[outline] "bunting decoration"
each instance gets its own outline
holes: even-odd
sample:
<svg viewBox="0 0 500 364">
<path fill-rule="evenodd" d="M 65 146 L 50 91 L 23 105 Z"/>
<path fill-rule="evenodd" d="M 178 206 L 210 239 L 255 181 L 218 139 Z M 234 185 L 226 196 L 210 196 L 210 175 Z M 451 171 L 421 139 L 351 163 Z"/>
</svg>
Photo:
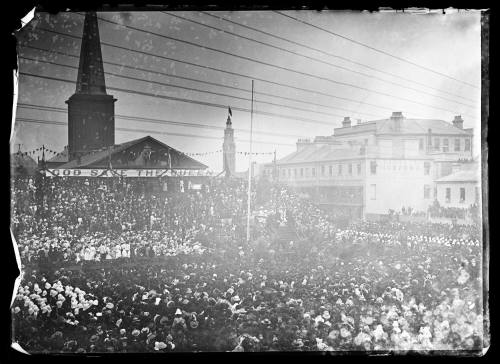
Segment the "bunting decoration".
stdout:
<svg viewBox="0 0 500 364">
<path fill-rule="evenodd" d="M 182 154 L 188 156 L 204 156 L 211 155 L 219 153 L 221 153 L 224 151 L 221 149 L 219 150 L 208 152 L 188 153 L 179 152 Z M 271 155 L 275 152 L 252 152 L 252 155 Z M 249 155 L 251 153 L 249 152 L 235 152 L 235 154 L 245 155 Z"/>
<path fill-rule="evenodd" d="M 40 153 L 48 153 L 51 158 L 53 157 L 66 156 L 67 154 L 67 145 L 62 152 L 58 152 L 48 148 L 41 147 L 31 150 L 23 152 L 19 150 L 14 154 L 24 156 L 35 156 Z M 190 157 L 200 157 L 214 155 L 220 153 L 224 153 L 222 149 L 213 151 L 205 152 L 188 153 L 177 151 L 179 154 L 184 155 Z M 252 152 L 252 155 L 272 155 L 274 152 Z M 152 158 L 152 154 L 155 151 L 147 150 L 144 155 L 148 160 Z M 172 160 L 170 153 L 164 153 L 171 169 Z M 129 157 L 132 160 L 138 157 L 139 153 L 131 151 Z M 234 153 L 236 154 L 248 156 L 251 153 L 242 151 L 238 151 Z"/>
</svg>

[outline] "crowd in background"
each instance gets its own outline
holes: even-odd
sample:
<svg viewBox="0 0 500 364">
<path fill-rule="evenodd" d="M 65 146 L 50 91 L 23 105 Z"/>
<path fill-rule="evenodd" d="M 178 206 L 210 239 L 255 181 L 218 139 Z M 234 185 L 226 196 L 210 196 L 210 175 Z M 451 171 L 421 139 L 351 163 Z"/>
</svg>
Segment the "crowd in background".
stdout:
<svg viewBox="0 0 500 364">
<path fill-rule="evenodd" d="M 480 211 L 479 207 L 477 203 L 471 204 L 470 206 L 462 208 L 452 207 L 447 207 L 441 206 L 437 201 L 429 207 L 428 211 L 430 216 L 439 218 L 458 219 L 464 219 L 468 217 L 475 220 L 479 220 L 480 216 Z"/>
<path fill-rule="evenodd" d="M 346 227 L 336 224 L 336 218 L 282 186 L 257 186 L 252 193 L 253 215 L 265 217 L 265 221 L 252 220 L 251 242 L 246 242 L 246 188 L 244 180 L 211 179 L 198 191 L 151 193 L 137 186 L 140 181 L 123 183 L 112 179 L 47 179 L 41 187 L 36 181 L 18 180 L 12 186 L 12 225 L 23 263 L 27 267 L 13 305 L 14 339 L 28 352 L 78 352 L 262 351 L 387 350 L 439 350 L 480 349 L 484 346 L 483 325 L 481 226 L 459 226 L 444 224 L 358 221 Z M 279 236 L 280 226 L 293 230 L 295 238 L 283 241 Z"/>
</svg>

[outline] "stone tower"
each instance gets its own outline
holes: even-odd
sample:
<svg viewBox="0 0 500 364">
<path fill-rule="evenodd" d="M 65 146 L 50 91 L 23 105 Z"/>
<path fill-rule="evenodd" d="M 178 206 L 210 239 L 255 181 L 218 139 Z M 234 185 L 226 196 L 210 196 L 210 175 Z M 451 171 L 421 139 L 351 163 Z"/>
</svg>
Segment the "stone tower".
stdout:
<svg viewBox="0 0 500 364">
<path fill-rule="evenodd" d="M 75 93 L 66 102 L 68 106 L 68 150 L 69 160 L 77 159 L 78 157 L 91 151 L 113 146 L 115 142 L 115 135 L 114 104 L 116 100 L 113 96 L 106 93 L 106 88 L 97 17 L 96 12 L 86 12 L 84 23 L 77 81 Z"/>
<path fill-rule="evenodd" d="M 235 171 L 235 155 L 236 149 L 234 141 L 234 130 L 232 126 L 231 116 L 229 114 L 227 119 L 226 126 L 224 131 L 223 154 L 223 164 L 226 175 L 234 175 Z"/>
</svg>

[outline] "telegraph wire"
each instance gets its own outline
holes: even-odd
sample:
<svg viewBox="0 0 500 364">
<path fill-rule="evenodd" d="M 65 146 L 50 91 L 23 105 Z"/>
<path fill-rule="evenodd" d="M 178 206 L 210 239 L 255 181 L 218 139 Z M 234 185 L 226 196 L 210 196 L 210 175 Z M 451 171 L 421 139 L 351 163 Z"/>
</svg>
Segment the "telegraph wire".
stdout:
<svg viewBox="0 0 500 364">
<path fill-rule="evenodd" d="M 182 98 L 164 95 L 160 95 L 148 92 L 108 86 L 107 89 L 125 93 L 133 94 L 176 101 L 213 107 L 227 109 L 227 105 L 220 104 L 196 100 Z M 286 115 L 262 111 L 257 112 L 262 115 L 278 117 L 284 119 L 291 119 L 308 123 L 313 123 L 332 126 L 332 122 L 326 122 L 318 120 L 299 117 L 290 115 Z M 19 72 L 19 75 L 23 75 L 31 77 L 63 82 L 74 84 L 74 81 L 66 79 L 55 77 L 38 75 L 25 72 Z M 244 112 L 250 112 L 249 109 L 234 106 L 233 109 Z"/>
<path fill-rule="evenodd" d="M 192 66 L 203 68 L 232 75 L 249 79 L 252 79 L 266 83 L 289 88 L 301 91 L 315 94 L 337 99 L 352 102 L 359 103 L 359 100 L 333 95 L 323 92 L 282 83 L 252 76 L 245 75 L 240 73 L 225 70 L 213 67 L 180 60 L 173 58 L 155 54 L 109 43 L 101 40 L 101 45 L 132 52 L 141 54 L 152 57 L 185 64 Z M 81 40 L 81 37 L 44 28 L 38 26 L 38 29 L 44 31 Z M 387 110 L 392 112 L 393 108 L 378 105 L 370 103 L 363 103 L 366 105 L 377 108 Z"/>
<path fill-rule="evenodd" d="M 121 127 L 116 127 L 115 130 L 138 133 L 140 132 L 166 135 L 195 138 L 206 139 L 222 140 L 224 137 L 219 137 L 204 135 L 181 133 L 167 132 L 154 130 L 142 129 L 125 128 Z M 23 118 L 19 117 L 15 120 L 28 123 L 47 124 L 52 125 L 67 126 L 66 122 L 55 121 L 45 120 L 30 118 Z M 289 143 L 281 143 L 265 141 L 257 141 L 253 140 L 254 143 L 262 144 L 279 145 L 291 147 L 296 145 L 295 144 Z M 245 143 L 249 143 L 249 140 L 243 139 L 237 139 L 237 141 Z"/>
<path fill-rule="evenodd" d="M 251 92 L 246 89 L 239 87 L 201 80 L 183 76 L 175 75 L 155 70 L 151 70 L 135 66 L 126 65 L 119 63 L 108 61 L 103 61 L 103 63 L 118 67 L 161 75 L 167 77 L 176 78 L 189 81 L 201 83 L 213 86 L 228 88 L 244 92 Z M 356 111 L 339 107 L 333 107 L 325 104 L 305 101 L 299 99 L 276 95 L 260 91 L 254 93 L 265 96 L 311 105 L 318 106 L 334 110 L 340 110 L 352 113 L 367 115 L 374 117 L 385 117 L 381 115 Z M 64 52 L 54 50 L 50 50 L 29 45 L 26 45 L 22 47 L 61 55 L 79 59 L 79 56 Z M 34 59 L 37 62 L 43 62 L 47 63 L 50 61 Z M 289 87 L 284 85 L 282 86 Z"/>
<path fill-rule="evenodd" d="M 434 109 L 445 111 L 455 114 L 457 110 L 451 110 L 427 104 L 414 100 L 401 97 L 355 85 L 345 82 L 337 81 L 326 77 L 320 76 L 278 65 L 252 58 L 236 54 L 197 43 L 168 36 L 163 34 L 132 26 L 118 23 L 101 17 L 96 17 L 101 21 L 116 25 L 133 30 L 186 44 L 206 50 L 220 53 L 252 62 L 298 74 L 339 85 L 349 87 L 400 100 Z"/>
<path fill-rule="evenodd" d="M 212 125 L 199 123 L 192 123 L 175 121 L 151 118 L 146 118 L 144 117 L 115 114 L 115 118 L 120 119 L 134 121 L 148 122 L 157 124 L 183 126 L 188 127 L 210 129 L 223 131 L 225 128 L 221 126 Z M 20 108 L 27 109 L 32 109 L 52 112 L 67 113 L 67 109 L 63 108 L 39 105 L 18 102 L 17 106 Z M 276 136 L 281 137 L 286 137 L 299 138 L 303 136 L 299 135 L 290 134 L 282 133 L 278 133 L 263 131 L 254 131 L 254 133 L 264 135 Z M 249 133 L 249 129 L 238 128 L 238 131 Z"/>
<path fill-rule="evenodd" d="M 291 16 L 280 11 L 274 11 L 274 12 L 283 16 L 323 31 L 330 34 L 340 38 L 344 39 L 353 43 L 367 48 L 398 60 L 441 76 L 469 86 L 474 88 L 479 89 L 479 87 L 475 85 L 466 82 L 432 69 L 418 64 L 409 60 L 403 58 L 392 54 L 388 52 L 381 50 L 366 44 L 355 40 L 337 33 L 331 31 L 298 18 Z"/>
<path fill-rule="evenodd" d="M 340 69 L 365 77 L 375 79 L 379 81 L 387 83 L 403 88 L 428 95 L 471 108 L 476 108 L 477 106 L 468 104 L 450 99 L 442 96 L 433 94 L 422 90 L 403 85 L 402 84 L 358 71 L 339 65 L 319 59 L 318 58 L 306 55 L 281 47 L 277 46 L 241 35 L 210 25 L 199 22 L 188 18 L 163 11 L 162 13 L 186 21 L 212 29 L 250 41 L 270 47 L 285 52 L 308 59 Z"/>
<path fill-rule="evenodd" d="M 122 78 L 159 85 L 163 87 L 168 87 L 184 89 L 185 90 L 203 93 L 207 93 L 213 95 L 232 98 L 245 101 L 250 101 L 250 99 L 233 95 L 198 89 L 185 86 L 176 85 L 158 81 L 151 80 L 130 76 L 124 75 L 117 73 L 106 71 L 105 74 L 120 78 Z M 344 115 L 330 113 L 297 107 L 274 103 L 263 101 L 259 101 L 259 103 L 301 111 L 315 113 L 342 118 Z M 50 61 L 43 60 L 39 60 L 29 57 L 23 56 L 19 58 L 41 63 L 45 63 L 54 65 L 78 70 L 78 67 L 72 65 L 68 65 Z"/>
<path fill-rule="evenodd" d="M 332 53 L 326 51 L 318 48 L 312 47 L 306 44 L 301 43 L 264 31 L 260 29 L 251 27 L 247 25 L 239 23 L 229 19 L 203 11 L 199 11 L 199 13 L 245 28 L 253 31 L 258 32 L 277 39 L 311 50 L 321 53 L 325 55 L 340 59 L 347 62 L 378 72 L 412 83 L 443 93 L 472 102 L 474 102 L 474 100 L 452 93 L 432 87 L 424 83 L 419 82 L 384 70 L 373 67 L 366 64 L 355 61 L 349 58 Z"/>
</svg>

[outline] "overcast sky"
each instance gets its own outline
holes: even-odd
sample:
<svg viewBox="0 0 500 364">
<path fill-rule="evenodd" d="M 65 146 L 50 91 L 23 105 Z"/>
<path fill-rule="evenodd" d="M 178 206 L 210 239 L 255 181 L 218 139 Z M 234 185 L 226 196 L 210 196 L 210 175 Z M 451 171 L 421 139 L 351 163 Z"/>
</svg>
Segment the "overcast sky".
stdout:
<svg viewBox="0 0 500 364">
<path fill-rule="evenodd" d="M 244 152 L 249 150 L 250 113 L 239 109 L 250 109 L 251 79 L 255 78 L 254 151 L 273 152 L 276 148 L 278 159 L 294 151 L 297 138 L 333 134 L 333 129 L 340 126 L 344 116 L 365 121 L 387 118 L 394 111 L 402 111 L 406 117 L 451 120 L 460 113 L 464 119 L 464 127 L 480 129 L 480 12 L 420 15 L 403 13 L 383 13 L 287 11 L 283 13 L 315 25 L 314 27 L 274 12 L 208 12 L 216 17 L 198 12 L 176 12 L 168 14 L 157 12 L 98 13 L 101 42 L 130 49 L 102 45 L 103 62 L 112 62 L 162 73 L 151 73 L 104 63 L 105 72 L 142 79 L 138 81 L 106 74 L 106 86 L 192 100 L 196 103 L 108 90 L 116 99 L 115 114 L 164 120 L 168 123 L 116 119 L 116 127 L 133 131 L 116 130 L 116 143 L 150 135 L 186 153 L 213 152 L 222 148 L 223 129 L 227 116 L 227 105 L 232 107 L 237 151 Z M 65 102 L 75 91 L 77 69 L 41 62 L 48 61 L 76 67 L 79 60 L 53 51 L 79 56 L 81 40 L 42 30 L 49 29 L 81 38 L 84 16 L 72 13 L 50 14 L 37 13 L 32 21 L 18 33 L 20 73 L 72 80 L 72 83 L 22 75 L 19 79 L 19 103 L 67 109 Z M 18 107 L 15 134 L 12 143 L 13 149 L 31 150 L 42 145 L 59 152 L 67 143 L 67 114 L 53 111 Z M 215 171 L 222 169 L 221 153 L 195 157 Z M 246 170 L 248 163 L 247 156 L 237 155 L 237 170 Z M 240 37 L 194 23 L 186 19 L 238 34 Z M 255 157 L 258 162 L 271 161 L 271 155 Z M 179 122 L 212 126 L 204 128 L 178 124 Z M 271 34 L 264 34 L 235 24 L 242 24 Z M 291 53 L 256 42 L 262 42 L 297 53 Z M 124 26 L 137 28 L 162 35 L 153 35 Z M 171 86 L 180 86 L 218 94 L 183 89 Z M 56 124 L 36 123 L 32 120 L 50 121 Z M 160 55 L 174 60 L 156 58 L 152 55 Z M 220 107 L 204 105 L 198 102 L 216 104 Z M 204 67 L 198 67 L 181 62 L 190 62 Z M 35 62 L 24 57 L 40 60 Z"/>
</svg>

